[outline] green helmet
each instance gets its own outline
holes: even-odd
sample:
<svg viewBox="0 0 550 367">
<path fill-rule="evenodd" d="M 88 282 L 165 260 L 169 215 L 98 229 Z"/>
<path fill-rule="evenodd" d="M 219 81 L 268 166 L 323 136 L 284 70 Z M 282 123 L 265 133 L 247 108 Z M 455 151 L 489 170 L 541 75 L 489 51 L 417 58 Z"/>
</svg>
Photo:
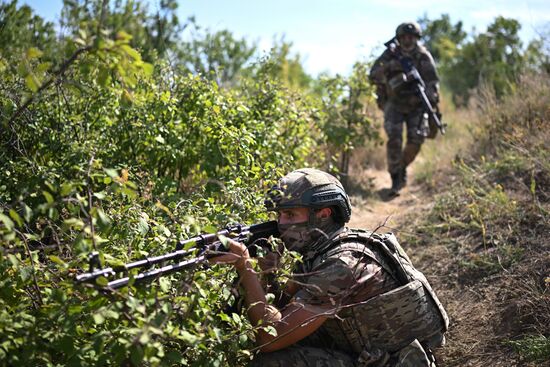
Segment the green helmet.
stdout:
<svg viewBox="0 0 550 367">
<path fill-rule="evenodd" d="M 403 35 L 406 34 L 411 34 L 419 38 L 421 37 L 421 29 L 419 24 L 415 22 L 404 22 L 399 25 L 396 30 L 396 38 L 398 38 Z"/>
<path fill-rule="evenodd" d="M 313 209 L 320 209 L 326 207 L 332 207 L 335 211 L 335 220 L 345 223 L 350 220 L 351 212 L 351 204 L 349 198 L 344 189 L 342 184 L 333 176 L 317 169 L 307 168 L 303 168 L 291 172 L 282 178 L 277 185 L 272 188 L 268 193 L 268 197 L 265 202 L 266 208 L 273 211 L 288 208 L 305 207 Z"/>
</svg>

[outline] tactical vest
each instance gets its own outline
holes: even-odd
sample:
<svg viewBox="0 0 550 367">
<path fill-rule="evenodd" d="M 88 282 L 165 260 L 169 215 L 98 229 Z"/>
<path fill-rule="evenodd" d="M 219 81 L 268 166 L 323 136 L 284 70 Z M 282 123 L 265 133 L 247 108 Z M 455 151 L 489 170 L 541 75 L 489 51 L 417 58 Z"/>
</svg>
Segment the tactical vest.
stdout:
<svg viewBox="0 0 550 367">
<path fill-rule="evenodd" d="M 424 275 L 415 268 L 394 235 L 390 233 L 382 235 L 362 230 L 353 229 L 342 232 L 332 239 L 330 247 L 314 260 L 314 266 L 328 258 L 344 251 L 350 251 L 370 258 L 376 262 L 396 280 L 400 286 L 390 291 L 371 298 L 352 307 L 351 313 L 347 312 L 343 316 L 342 325 L 350 341 L 355 341 L 353 348 L 358 353 L 366 351 L 376 357 L 377 353 L 393 353 L 405 347 L 416 340 L 428 347 L 442 346 L 445 340 L 444 335 L 448 328 L 449 322 L 446 312 Z"/>
</svg>

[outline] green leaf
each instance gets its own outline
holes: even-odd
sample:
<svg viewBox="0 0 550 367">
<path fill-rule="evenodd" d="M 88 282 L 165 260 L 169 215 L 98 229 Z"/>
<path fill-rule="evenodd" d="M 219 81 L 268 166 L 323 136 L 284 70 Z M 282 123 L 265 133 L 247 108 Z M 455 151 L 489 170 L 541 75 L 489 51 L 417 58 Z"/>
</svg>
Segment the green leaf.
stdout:
<svg viewBox="0 0 550 367">
<path fill-rule="evenodd" d="M 103 191 L 99 192 L 97 192 L 93 194 L 93 196 L 101 200 L 105 199 L 106 195 L 107 194 Z"/>
<path fill-rule="evenodd" d="M 133 345 L 130 349 L 130 360 L 131 358 L 132 365 L 137 366 L 142 365 L 142 362 L 144 357 L 144 353 L 143 348 L 139 345 Z"/>
<path fill-rule="evenodd" d="M 121 30 L 122 31 L 118 31 L 115 37 L 117 41 L 130 41 L 132 38 L 132 36 L 126 32 Z"/>
<path fill-rule="evenodd" d="M 101 276 L 96 279 L 96 284 L 103 287 L 107 287 L 108 285 L 108 279 L 106 277 L 102 276 Z"/>
<path fill-rule="evenodd" d="M 164 277 L 161 277 L 159 280 L 159 284 L 162 291 L 164 292 L 168 292 L 171 286 L 171 284 L 170 280 Z"/>
<path fill-rule="evenodd" d="M 277 336 L 277 332 L 275 328 L 272 326 L 271 325 L 263 327 L 263 330 L 267 333 L 271 335 L 276 337 Z"/>
<path fill-rule="evenodd" d="M 148 332 L 147 331 L 143 331 L 139 338 L 139 342 L 144 345 L 150 342 L 150 336 Z"/>
<path fill-rule="evenodd" d="M 36 68 L 37 72 L 42 73 L 44 73 L 49 70 L 52 65 L 52 63 L 50 62 L 43 62 L 45 63 L 40 63 Z"/>
<path fill-rule="evenodd" d="M 151 76 L 154 70 L 154 66 L 152 64 L 148 63 L 143 63 L 142 66 L 143 71 L 146 77 L 147 76 Z"/>
<path fill-rule="evenodd" d="M 37 48 L 33 47 L 27 49 L 26 56 L 28 59 L 32 59 L 40 57 L 43 55 L 43 52 Z"/>
<path fill-rule="evenodd" d="M 7 255 L 8 259 L 12 265 L 12 266 L 17 267 L 18 267 L 19 263 L 19 259 L 16 256 L 12 254 L 9 254 Z"/>
<path fill-rule="evenodd" d="M 4 223 L 4 225 L 9 231 L 13 230 L 14 226 L 14 222 L 7 216 L 2 213 L 0 213 L 0 221 Z"/>
<path fill-rule="evenodd" d="M 64 221 L 63 223 L 66 228 L 73 228 L 79 230 L 81 230 L 85 225 L 83 221 L 81 219 L 77 218 L 69 218 L 65 220 Z"/>
<path fill-rule="evenodd" d="M 44 191 L 42 192 L 48 204 L 52 204 L 54 203 L 54 199 L 52 195 L 47 191 Z"/>
<path fill-rule="evenodd" d="M 61 185 L 60 195 L 64 197 L 70 194 L 71 193 L 73 189 L 73 185 L 69 183 L 65 183 Z"/>
<path fill-rule="evenodd" d="M 183 250 L 188 250 L 194 247 L 195 245 L 196 247 L 196 241 L 190 241 L 188 242 L 187 242 L 183 248 Z"/>
<path fill-rule="evenodd" d="M 149 225 L 146 220 L 142 217 L 140 217 L 138 221 L 138 223 L 137 228 L 139 233 L 143 236 L 149 231 Z"/>
<path fill-rule="evenodd" d="M 24 61 L 23 61 L 18 64 L 18 66 L 17 71 L 20 77 L 21 76 L 23 78 L 27 76 L 29 73 L 28 67 L 26 62 Z"/>
<path fill-rule="evenodd" d="M 160 143 L 163 144 L 165 143 L 165 139 L 160 135 L 159 135 L 155 137 L 155 140 Z"/>
<path fill-rule="evenodd" d="M 68 309 L 68 313 L 69 315 L 80 314 L 82 311 L 84 307 L 80 305 L 70 305 Z"/>
<path fill-rule="evenodd" d="M 25 78 L 26 85 L 32 92 L 36 92 L 39 88 L 39 85 L 40 83 L 36 77 L 31 73 L 32 74 L 28 74 Z"/>
<path fill-rule="evenodd" d="M 104 67 L 100 67 L 99 71 L 98 72 L 98 76 L 97 80 L 100 85 L 104 87 L 105 87 L 109 84 L 110 80 L 110 74 L 111 74 L 110 70 Z"/>
<path fill-rule="evenodd" d="M 121 260 L 119 259 L 106 254 L 105 256 L 105 260 L 108 265 L 112 267 L 122 267 L 126 264 Z"/>
<path fill-rule="evenodd" d="M 98 208 L 97 211 L 97 213 L 99 221 L 100 226 L 105 227 L 109 226 L 111 223 L 111 221 L 107 214 L 100 208 Z"/>
<path fill-rule="evenodd" d="M 31 278 L 33 272 L 33 268 L 29 266 L 24 266 L 26 267 L 21 267 L 19 270 L 19 275 L 22 281 L 25 282 Z"/>
<path fill-rule="evenodd" d="M 207 225 L 203 227 L 203 231 L 206 233 L 214 233 L 218 231 L 217 227 L 216 227 L 213 225 Z"/>
<path fill-rule="evenodd" d="M 23 224 L 23 222 L 21 218 L 17 212 L 13 209 L 10 209 L 9 212 L 10 217 L 19 225 L 17 226 L 22 226 Z"/>
<path fill-rule="evenodd" d="M 33 214 L 32 210 L 28 205 L 24 204 L 23 205 L 23 212 L 24 218 L 26 222 L 30 222 L 31 219 Z"/>
<path fill-rule="evenodd" d="M 93 319 L 95 324 L 100 324 L 104 323 L 105 319 L 105 318 L 101 312 L 98 312 L 93 314 Z"/>
<path fill-rule="evenodd" d="M 118 177 L 118 173 L 116 169 L 108 168 L 103 168 L 106 174 L 112 178 L 116 178 Z"/>
<path fill-rule="evenodd" d="M 220 234 L 219 236 L 218 234 L 218 238 L 222 244 L 223 244 L 226 249 L 228 248 L 229 239 L 225 236 Z"/>
<path fill-rule="evenodd" d="M 53 255 L 49 255 L 51 256 L 48 256 L 51 261 L 63 267 L 66 267 L 67 265 L 66 263 L 57 256 Z"/>
<path fill-rule="evenodd" d="M 185 330 L 182 330 L 178 336 L 178 340 L 179 339 L 189 344 L 193 344 L 199 339 L 194 335 Z"/>
<path fill-rule="evenodd" d="M 135 61 L 137 61 L 141 60 L 141 56 L 139 52 L 128 45 L 122 45 L 121 48 L 127 55 Z"/>
<path fill-rule="evenodd" d="M 222 312 L 218 314 L 220 315 L 219 316 L 222 321 L 226 322 L 230 322 L 231 320 L 228 315 Z"/>
</svg>

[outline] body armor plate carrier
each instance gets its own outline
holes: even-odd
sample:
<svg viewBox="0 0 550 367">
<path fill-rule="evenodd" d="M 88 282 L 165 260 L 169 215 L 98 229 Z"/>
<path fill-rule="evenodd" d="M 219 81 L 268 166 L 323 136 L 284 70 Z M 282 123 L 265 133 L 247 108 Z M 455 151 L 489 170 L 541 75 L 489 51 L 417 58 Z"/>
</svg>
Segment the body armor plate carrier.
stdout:
<svg viewBox="0 0 550 367">
<path fill-rule="evenodd" d="M 416 270 L 393 234 L 389 233 L 381 235 L 367 231 L 354 229 L 342 232 L 334 238 L 331 248 L 324 254 L 324 258 L 345 251 L 358 252 L 373 259 L 397 281 L 401 286 L 392 290 L 369 299 L 353 307 L 353 313 L 354 323 L 359 330 L 355 329 L 367 350 L 374 351 L 394 352 L 407 346 L 415 340 L 430 348 L 444 345 L 444 333 L 448 330 L 449 320 L 445 310 L 425 277 L 420 271 Z"/>
</svg>

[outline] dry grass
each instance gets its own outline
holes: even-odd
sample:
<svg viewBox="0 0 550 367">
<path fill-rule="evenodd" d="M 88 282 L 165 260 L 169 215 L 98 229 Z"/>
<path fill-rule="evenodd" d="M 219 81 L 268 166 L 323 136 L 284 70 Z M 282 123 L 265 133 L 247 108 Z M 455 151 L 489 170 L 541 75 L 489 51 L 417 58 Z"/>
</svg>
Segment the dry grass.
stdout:
<svg viewBox="0 0 550 367">
<path fill-rule="evenodd" d="M 431 209 L 409 216 L 403 236 L 407 246 L 414 248 L 413 257 L 417 266 L 425 272 L 448 310 L 451 320 L 447 346 L 438 352 L 441 366 L 535 366 L 550 365 L 550 242 L 547 237 L 550 232 L 550 152 L 548 144 L 550 140 L 550 78 L 527 76 L 520 80 L 515 94 L 498 103 L 487 90 L 482 92 L 477 115 L 470 112 L 458 111 L 447 114 L 456 130 L 423 151 L 423 159 L 429 160 L 417 166 L 416 174 L 428 184 L 439 183 L 438 189 L 434 191 L 436 204 Z M 452 167 L 445 167 L 450 160 L 454 162 Z M 457 126 L 461 118 L 464 124 Z"/>
</svg>

